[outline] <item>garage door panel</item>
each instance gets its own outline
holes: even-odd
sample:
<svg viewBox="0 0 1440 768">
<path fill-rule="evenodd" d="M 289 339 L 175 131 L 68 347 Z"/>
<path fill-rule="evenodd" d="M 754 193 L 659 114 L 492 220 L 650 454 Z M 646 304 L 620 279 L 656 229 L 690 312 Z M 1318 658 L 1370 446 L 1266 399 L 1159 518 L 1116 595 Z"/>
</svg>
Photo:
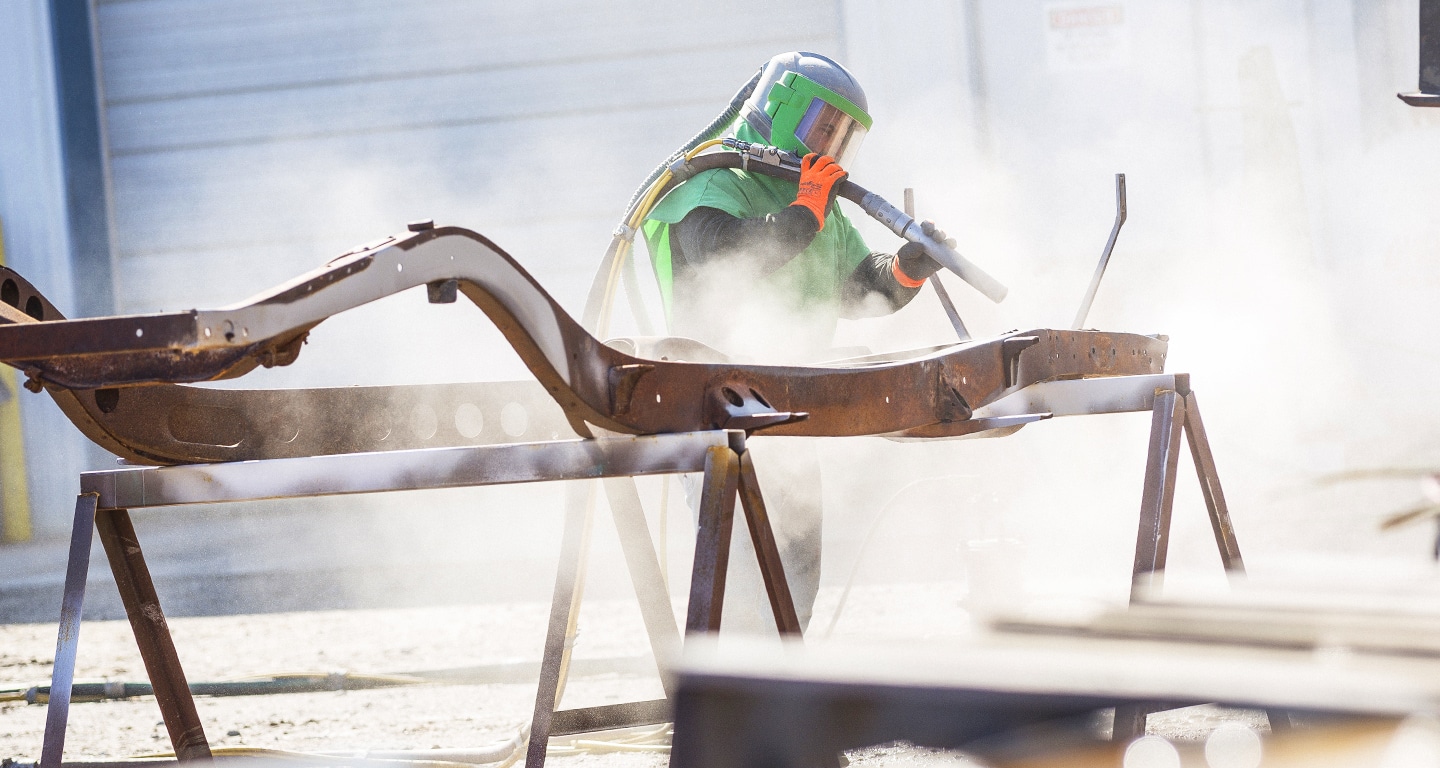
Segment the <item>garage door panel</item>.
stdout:
<svg viewBox="0 0 1440 768">
<path fill-rule="evenodd" d="M 735 90 L 774 49 L 774 44 L 764 43 L 732 49 L 687 52 L 639 60 L 611 60 L 529 67 L 512 71 L 453 74 L 413 80 L 370 80 L 311 90 L 274 90 L 115 106 L 108 109 L 112 153 L 118 155 L 253 141 L 298 140 L 325 135 L 399 130 L 434 125 L 456 125 L 521 119 L 536 114 L 570 115 L 583 121 L 593 114 L 646 106 L 672 99 L 681 103 L 710 102 L 718 110 Z M 697 84 L 696 71 L 716 71 L 716 76 Z"/>
<path fill-rule="evenodd" d="M 141 253 L 307 237 L 314 231 L 340 232 L 363 240 L 420 216 L 477 227 L 488 217 L 503 219 L 526 216 L 535 209 L 581 215 L 604 214 L 613 223 L 643 176 L 694 129 L 678 131 L 660 122 L 673 120 L 696 127 L 709 118 L 713 107 L 706 105 L 681 110 L 651 109 L 607 117 L 602 124 L 580 124 L 566 120 L 538 120 L 458 128 L 452 127 L 366 137 L 360 143 L 343 136 L 303 143 L 232 146 L 186 152 L 124 157 L 114 159 L 117 248 L 122 260 Z M 617 152 L 611 137 L 619 137 L 631 151 Z"/>
<path fill-rule="evenodd" d="M 117 279 L 117 312 L 134 313 L 200 308 L 212 308 L 233 304 L 323 264 L 336 255 L 364 241 L 330 238 L 333 242 L 276 242 L 190 250 L 172 250 L 132 256 Z M 569 309 L 578 312 L 595 269 L 602 257 L 613 222 L 612 217 L 568 215 L 492 221 L 481 230 L 501 247 L 513 253 L 553 296 Z M 227 278 L 221 282 L 207 277 L 221 271 Z M 381 228 L 370 237 L 388 230 Z"/>
<path fill-rule="evenodd" d="M 777 51 L 799 48 L 835 51 L 840 38 L 837 0 L 738 0 L 719 9 L 711 3 L 565 0 L 529 3 L 290 0 L 101 0 L 97 8 L 112 183 L 119 309 L 129 312 L 231 303 L 322 263 L 335 254 L 425 217 L 477 229 L 511 251 L 565 304 L 578 310 L 594 268 L 633 189 L 652 167 L 713 117 L 756 66 Z"/>
<path fill-rule="evenodd" d="M 426 2 L 422 4 L 380 0 L 293 3 L 288 0 L 221 1 L 217 0 L 133 0 L 101 4 L 98 10 L 107 97 L 119 103 L 227 91 L 291 87 L 449 71 L 517 67 L 543 62 L 624 56 L 642 58 L 657 50 L 753 40 L 766 30 L 817 30 L 834 39 L 838 17 L 833 0 L 772 3 L 755 0 L 736 0 L 723 7 L 723 23 L 717 23 L 715 5 L 701 2 L 596 2 L 573 0 L 525 3 Z M 759 30 L 744 19 L 764 19 Z"/>
</svg>

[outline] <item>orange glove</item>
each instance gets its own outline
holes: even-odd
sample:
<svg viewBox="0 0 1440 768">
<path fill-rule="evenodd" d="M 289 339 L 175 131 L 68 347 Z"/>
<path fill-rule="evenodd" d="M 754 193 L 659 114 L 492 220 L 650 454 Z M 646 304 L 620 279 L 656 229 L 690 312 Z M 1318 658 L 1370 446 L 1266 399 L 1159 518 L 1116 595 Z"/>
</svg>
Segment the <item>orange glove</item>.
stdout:
<svg viewBox="0 0 1440 768">
<path fill-rule="evenodd" d="M 802 158 L 798 193 L 793 206 L 801 206 L 810 210 L 818 222 L 817 231 L 823 229 L 827 210 L 834 201 L 839 186 L 849 175 L 832 157 L 809 153 Z"/>
</svg>

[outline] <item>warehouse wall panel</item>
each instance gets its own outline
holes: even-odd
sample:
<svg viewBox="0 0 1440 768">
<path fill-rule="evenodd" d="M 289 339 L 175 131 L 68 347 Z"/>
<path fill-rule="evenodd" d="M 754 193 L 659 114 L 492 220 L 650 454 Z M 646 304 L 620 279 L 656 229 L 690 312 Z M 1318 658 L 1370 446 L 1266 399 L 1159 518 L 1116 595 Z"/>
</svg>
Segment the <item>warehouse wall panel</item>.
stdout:
<svg viewBox="0 0 1440 768">
<path fill-rule="evenodd" d="M 290 2 L 283 0 L 124 0 L 99 4 L 106 62 L 117 71 L 106 79 L 111 99 L 119 102 L 173 98 L 199 94 L 280 88 L 491 69 L 509 69 L 549 62 L 582 62 L 753 42 L 787 35 L 836 34 L 835 4 L 821 0 L 792 0 L 781 3 L 741 0 L 720 6 L 688 0 L 665 2 L 562 0 L 529 3 L 457 2 L 404 3 L 393 0 Z"/>
<path fill-rule="evenodd" d="M 539 3 L 336 1 L 296 4 L 274 0 L 111 0 L 97 5 L 113 185 L 119 310 L 133 312 L 234 301 L 418 218 L 431 217 L 481 230 L 509 249 L 575 310 L 624 203 L 647 171 L 712 118 L 760 63 L 776 52 L 798 48 L 837 52 L 842 48 L 836 0 L 738 1 L 717 14 L 714 4 L 556 1 Z"/>
</svg>

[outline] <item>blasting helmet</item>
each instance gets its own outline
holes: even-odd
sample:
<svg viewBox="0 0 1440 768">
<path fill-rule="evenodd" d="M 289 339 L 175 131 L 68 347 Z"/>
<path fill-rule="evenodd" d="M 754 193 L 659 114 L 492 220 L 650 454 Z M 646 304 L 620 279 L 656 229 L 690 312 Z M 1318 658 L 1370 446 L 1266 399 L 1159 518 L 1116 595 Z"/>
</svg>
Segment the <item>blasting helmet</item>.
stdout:
<svg viewBox="0 0 1440 768">
<path fill-rule="evenodd" d="M 823 55 L 807 52 L 788 52 L 773 57 L 765 67 L 752 94 L 740 110 L 744 122 L 768 143 L 783 149 L 800 153 L 813 152 L 831 156 L 842 166 L 848 166 L 854 159 L 866 133 L 872 124 L 863 90 L 854 76 L 838 63 Z"/>
</svg>

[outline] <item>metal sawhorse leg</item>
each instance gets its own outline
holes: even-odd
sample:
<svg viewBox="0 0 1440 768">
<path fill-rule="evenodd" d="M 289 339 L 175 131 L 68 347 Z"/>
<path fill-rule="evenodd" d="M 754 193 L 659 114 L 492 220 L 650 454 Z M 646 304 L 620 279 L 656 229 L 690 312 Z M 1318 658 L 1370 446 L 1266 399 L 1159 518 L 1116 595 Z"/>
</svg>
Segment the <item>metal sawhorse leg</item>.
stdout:
<svg viewBox="0 0 1440 768">
<path fill-rule="evenodd" d="M 736 497 L 740 498 L 777 626 L 782 634 L 799 636 L 800 626 L 749 452 L 716 446 L 707 451 L 686 625 L 686 633 L 719 631 Z M 549 737 L 600 730 L 668 722 L 671 716 L 669 680 L 665 681 L 667 699 L 557 711 L 570 650 L 566 643 L 581 602 L 579 573 L 588 524 L 585 500 L 576 494 L 568 505 L 560 568 L 557 577 L 526 759 L 526 768 L 540 768 L 545 762 Z M 680 640 L 636 489 L 630 477 L 603 481 L 657 660 L 677 651 Z"/>
<path fill-rule="evenodd" d="M 61 765 L 90 554 L 92 531 L 98 531 L 174 749 L 179 760 L 209 759 L 210 750 L 127 509 L 97 510 L 100 494 L 88 491 L 79 495 L 76 508 L 41 760 L 42 767 L 57 768 Z"/>
<path fill-rule="evenodd" d="M 1175 375 L 1175 388 L 1157 391 L 1154 398 L 1150 439 L 1132 581 L 1131 602 L 1141 600 L 1160 591 L 1166 561 L 1182 430 L 1198 477 L 1223 566 L 1229 574 L 1242 575 L 1245 569 L 1195 395 L 1190 389 L 1188 376 Z M 1126 740 L 1144 735 L 1147 715 L 1158 708 L 1144 705 L 1127 705 L 1116 708 L 1112 740 Z M 1290 726 L 1287 713 L 1276 710 L 1267 712 L 1272 730 L 1281 730 Z"/>
</svg>

